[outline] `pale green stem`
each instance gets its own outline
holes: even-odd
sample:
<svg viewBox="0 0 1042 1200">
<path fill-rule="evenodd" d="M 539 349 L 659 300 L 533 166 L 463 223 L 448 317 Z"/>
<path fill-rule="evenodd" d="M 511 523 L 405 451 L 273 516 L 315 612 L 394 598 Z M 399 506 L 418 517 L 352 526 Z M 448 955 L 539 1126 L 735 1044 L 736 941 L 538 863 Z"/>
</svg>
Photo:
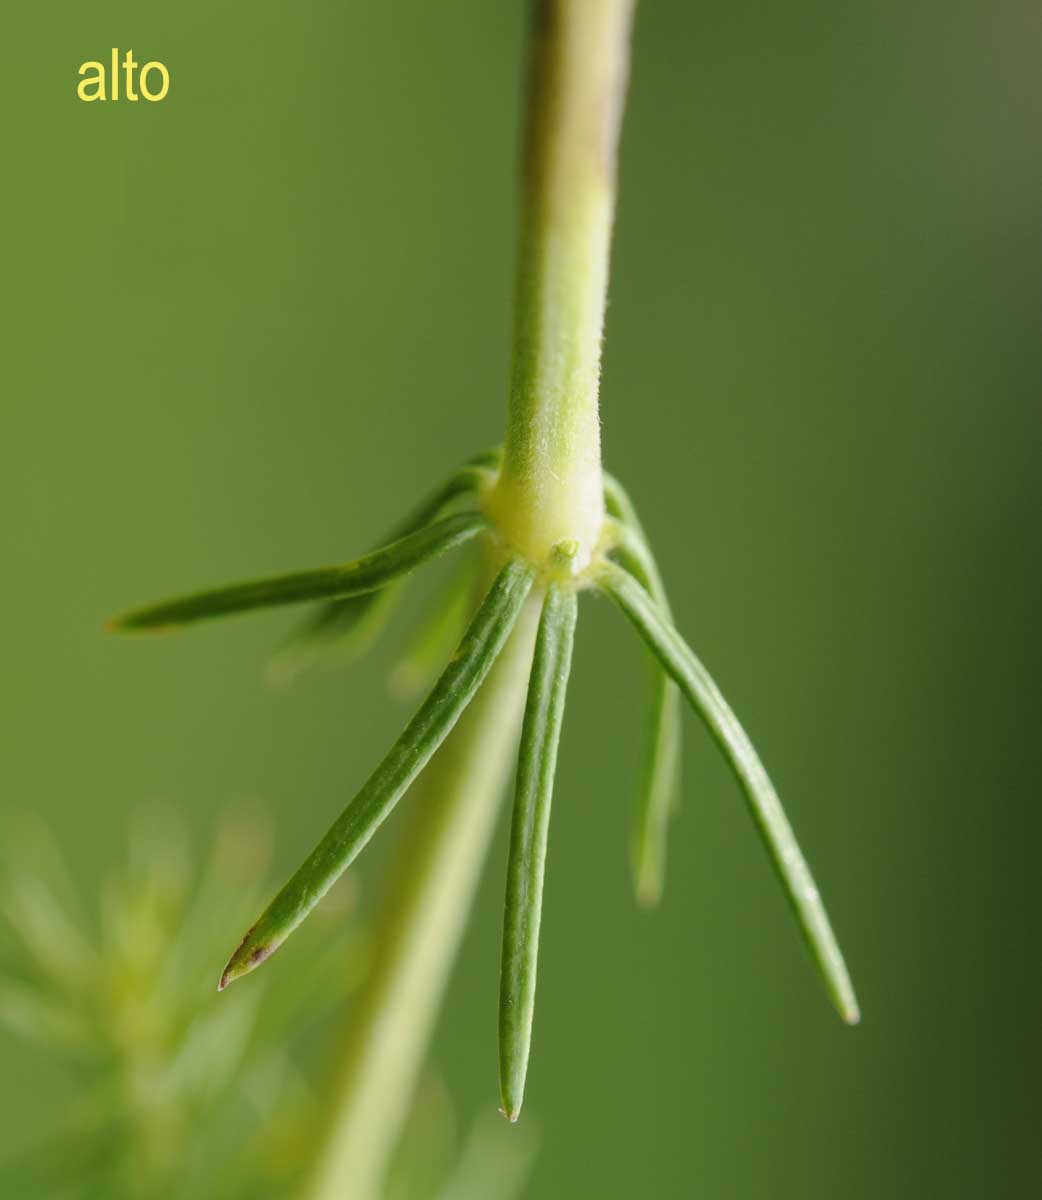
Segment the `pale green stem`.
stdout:
<svg viewBox="0 0 1042 1200">
<path fill-rule="evenodd" d="M 603 514 L 598 394 L 604 313 L 615 202 L 616 152 L 626 87 L 633 0 L 537 0 L 531 53 L 529 103 L 522 178 L 522 214 L 508 426 L 501 477 L 489 503 L 490 512 L 508 542 L 538 568 L 548 564 L 556 544 L 575 543 L 570 569 L 577 573 L 586 568 L 600 536 Z"/>
<path fill-rule="evenodd" d="M 522 184 L 522 216 L 507 435 L 500 477 L 486 504 L 500 537 L 537 568 L 580 572 L 588 566 L 601 535 L 604 517 L 598 403 L 601 346 L 615 200 L 615 157 L 626 86 L 633 0 L 536 0 Z M 493 674 L 421 777 L 411 801 L 413 823 L 392 877 L 372 972 L 352 1018 L 345 1063 L 319 1159 L 305 1195 L 306 1200 L 377 1200 L 391 1154 L 409 1106 L 482 864 L 517 741 L 542 594 L 537 588 Z"/>
<path fill-rule="evenodd" d="M 411 824 L 388 883 L 386 906 L 375 937 L 376 955 L 363 992 L 351 1013 L 346 1055 L 315 1169 L 303 1196 L 308 1200 L 378 1200 L 387 1166 L 411 1103 L 450 968 L 455 957 L 505 786 L 512 769 L 542 596 L 531 596 L 507 645 L 479 693 L 405 801 L 410 807 Z"/>
</svg>

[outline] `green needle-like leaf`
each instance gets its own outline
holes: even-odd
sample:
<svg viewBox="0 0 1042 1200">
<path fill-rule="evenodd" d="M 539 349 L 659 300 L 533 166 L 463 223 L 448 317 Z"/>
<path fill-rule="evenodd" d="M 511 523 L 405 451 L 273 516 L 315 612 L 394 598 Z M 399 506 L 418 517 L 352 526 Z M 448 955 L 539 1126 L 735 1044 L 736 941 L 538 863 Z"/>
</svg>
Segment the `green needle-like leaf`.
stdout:
<svg viewBox="0 0 1042 1200">
<path fill-rule="evenodd" d="M 623 549 L 629 557 L 639 559 L 641 566 L 632 571 L 661 605 L 664 601 L 665 589 L 637 511 L 624 487 L 614 476 L 604 473 L 604 499 L 607 513 L 618 522 L 624 537 Z"/>
<path fill-rule="evenodd" d="M 384 626 L 402 587 L 402 581 L 379 591 L 340 599 L 318 606 L 273 655 L 268 668 L 269 679 L 276 684 L 288 684 L 302 671 L 333 650 L 340 661 L 348 661 L 365 652 Z M 396 541 L 422 528 L 442 515 L 455 502 L 479 493 L 491 483 L 491 471 L 498 463 L 500 452 L 493 450 L 475 456 L 462 466 L 420 503 L 381 540 L 381 545 Z"/>
<path fill-rule="evenodd" d="M 670 677 L 663 671 L 654 655 L 649 655 L 651 666 L 651 691 L 640 788 L 634 812 L 631 839 L 631 865 L 638 902 L 647 908 L 659 904 L 664 887 L 669 822 L 678 802 L 681 750 L 680 693 Z M 669 617 L 670 611 L 664 585 L 634 506 L 622 485 L 611 476 L 605 476 L 605 502 L 609 513 L 617 522 L 616 543 L 611 556 L 633 574 Z"/>
<path fill-rule="evenodd" d="M 118 631 L 153 630 L 174 627 L 204 619 L 331 596 L 357 595 L 374 591 L 409 573 L 424 563 L 469 540 L 487 528 L 487 520 L 478 513 L 465 513 L 446 518 L 347 564 L 311 570 L 242 583 L 169 600 L 125 614 L 111 622 L 110 627 Z"/>
<path fill-rule="evenodd" d="M 613 563 L 603 566 L 597 578 L 598 586 L 615 601 L 699 713 L 730 763 L 748 799 L 750 811 L 792 905 L 808 945 L 834 1003 L 843 1019 L 852 1024 L 859 1020 L 859 1010 L 849 975 L 818 891 L 775 790 L 751 742 L 713 680 L 664 613 L 633 576 Z"/>
<path fill-rule="evenodd" d="M 666 869 L 669 822 L 676 809 L 678 795 L 681 734 L 679 691 L 668 676 L 655 664 L 651 669 L 653 673 L 642 762 L 641 785 L 633 815 L 630 854 L 635 893 L 639 904 L 647 909 L 659 905 L 663 894 Z"/>
<path fill-rule="evenodd" d="M 219 989 L 256 967 L 278 949 L 364 847 L 457 722 L 484 679 L 507 640 L 533 582 L 534 572 L 519 560 L 512 560 L 501 570 L 471 622 L 455 654 L 430 693 L 377 768 L 317 846 L 247 934 L 224 969 Z"/>
<path fill-rule="evenodd" d="M 265 673 L 269 682 L 276 686 L 284 686 L 293 682 L 305 669 L 326 658 L 346 663 L 364 654 L 382 632 L 406 581 L 401 580 L 380 590 L 318 605 L 269 657 Z"/>
<path fill-rule="evenodd" d="M 428 611 L 418 622 L 404 650 L 393 668 L 390 679 L 392 690 L 405 697 L 413 697 L 431 684 L 457 644 L 473 611 L 480 565 L 480 555 L 465 551 L 465 556 L 430 603 Z"/>
<path fill-rule="evenodd" d="M 542 896 L 549 823 L 558 745 L 570 667 L 577 612 L 576 592 L 550 584 L 544 602 L 532 666 L 521 738 L 506 886 L 499 1011 L 500 1086 L 503 1111 L 510 1121 L 516 1121 L 521 1109 L 530 1048 L 535 995 Z"/>
</svg>

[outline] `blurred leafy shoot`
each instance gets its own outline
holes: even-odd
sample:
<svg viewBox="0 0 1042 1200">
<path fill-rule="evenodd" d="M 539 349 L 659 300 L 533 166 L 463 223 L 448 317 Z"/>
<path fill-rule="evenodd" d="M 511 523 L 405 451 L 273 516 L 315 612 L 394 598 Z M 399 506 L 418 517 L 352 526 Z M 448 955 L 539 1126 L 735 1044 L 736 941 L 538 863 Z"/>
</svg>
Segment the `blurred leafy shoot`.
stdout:
<svg viewBox="0 0 1042 1200">
<path fill-rule="evenodd" d="M 329 1081 L 315 1058 L 316 1045 L 335 1035 L 325 1019 L 344 1008 L 366 968 L 368 952 L 349 879 L 318 909 L 316 929 L 293 972 L 272 973 L 257 987 L 220 1002 L 212 987 L 212 962 L 220 956 L 227 921 L 245 920 L 256 904 L 271 854 L 272 828 L 257 810 L 241 808 L 221 816 L 208 851 L 195 863 L 186 827 L 172 811 L 152 807 L 136 814 L 127 862 L 106 884 L 91 928 L 63 857 L 45 828 L 31 826 L 8 841 L 0 874 L 0 914 L 6 952 L 0 967 L 0 1027 L 52 1058 L 68 1080 L 70 1096 L 51 1105 L 43 1126 L 0 1158 L 0 1195 L 30 1178 L 33 1196 L 152 1200 L 173 1197 L 266 1198 L 292 1188 L 312 1158 Z M 451 1180 L 466 1177 L 476 1150 L 468 1149 L 457 1167 L 453 1160 L 451 1109 L 443 1090 L 431 1082 L 421 1089 L 395 1169 L 389 1200 L 434 1200 L 438 1197 L 511 1196 L 511 1190 L 460 1191 Z M 520 1145 L 510 1152 L 521 1171 L 525 1158 Z M 425 1177 L 416 1159 L 429 1160 Z"/>
</svg>

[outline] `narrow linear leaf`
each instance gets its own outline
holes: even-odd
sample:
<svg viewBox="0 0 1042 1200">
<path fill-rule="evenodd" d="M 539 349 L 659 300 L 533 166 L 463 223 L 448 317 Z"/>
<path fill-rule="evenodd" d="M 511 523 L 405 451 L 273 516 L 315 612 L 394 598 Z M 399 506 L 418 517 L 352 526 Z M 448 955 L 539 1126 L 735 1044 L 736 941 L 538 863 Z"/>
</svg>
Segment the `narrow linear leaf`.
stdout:
<svg viewBox="0 0 1042 1200">
<path fill-rule="evenodd" d="M 640 785 L 634 810 L 631 837 L 631 867 L 638 904 L 652 908 L 660 902 L 664 889 L 669 823 L 678 803 L 681 748 L 680 695 L 676 685 L 662 668 L 656 656 L 649 652 L 650 692 Z M 668 601 L 651 552 L 637 529 L 620 526 L 612 557 L 630 571 L 659 604 L 666 615 L 670 615 Z"/>
<path fill-rule="evenodd" d="M 637 901 L 642 907 L 653 908 L 660 903 L 664 889 L 666 870 L 669 824 L 677 805 L 681 749 L 680 695 L 676 686 L 656 662 L 652 667 L 651 691 L 642 761 L 641 784 L 634 810 L 630 846 L 631 868 Z"/>
<path fill-rule="evenodd" d="M 611 532 L 613 540 L 609 555 L 636 578 L 641 585 L 662 608 L 669 609 L 665 588 L 649 545 L 639 530 L 616 521 Z"/>
<path fill-rule="evenodd" d="M 382 630 L 401 592 L 403 580 L 380 591 L 340 599 L 321 605 L 299 626 L 273 655 L 268 666 L 268 680 L 279 685 L 285 685 L 317 661 L 334 651 L 339 661 L 349 661 L 365 652 Z M 498 463 L 498 451 L 489 451 L 475 456 L 457 470 L 382 538 L 381 545 L 399 540 L 437 519 L 453 502 L 480 492 L 491 481 L 489 470 Z"/>
<path fill-rule="evenodd" d="M 534 578 L 531 568 L 517 559 L 502 568 L 471 622 L 455 654 L 430 693 L 377 768 L 317 846 L 247 934 L 222 973 L 219 990 L 269 957 L 303 920 L 364 847 L 457 722 L 485 678 L 512 631 Z"/>
<path fill-rule="evenodd" d="M 655 655 L 649 654 L 651 673 L 651 691 L 642 763 L 641 781 L 633 816 L 630 851 L 633 880 L 638 903 L 645 907 L 655 907 L 660 901 L 664 890 L 669 823 L 678 803 L 680 788 L 681 741 L 680 694 L 675 684 L 661 667 Z M 664 585 L 634 506 L 622 485 L 610 475 L 605 477 L 605 500 L 608 511 L 617 522 L 616 543 L 611 556 L 633 574 L 669 618 L 670 610 Z"/>
<path fill-rule="evenodd" d="M 521 739 L 508 864 L 504 919 L 499 1014 L 500 1087 L 503 1110 L 510 1121 L 516 1121 L 521 1110 L 529 1056 L 534 1007 L 543 886 L 554 775 L 577 617 L 576 592 L 550 584 L 544 602 L 532 666 Z"/>
<path fill-rule="evenodd" d="M 479 455 L 453 472 L 446 480 L 415 506 L 411 512 L 394 526 L 384 540 L 385 543 L 397 541 L 429 525 L 443 514 L 445 509 L 456 500 L 477 494 L 490 483 L 491 475 L 484 464 L 485 456 Z"/>
<path fill-rule="evenodd" d="M 605 508 L 609 515 L 643 533 L 642 526 L 635 508 L 627 491 L 618 478 L 605 469 L 602 474 Z"/>
<path fill-rule="evenodd" d="M 301 624 L 297 626 L 269 658 L 265 672 L 268 682 L 276 686 L 284 686 L 291 683 L 306 669 L 325 659 L 346 663 L 365 654 L 383 630 L 395 607 L 406 581 L 400 580 L 379 590 L 325 603 L 317 607 Z"/>
<path fill-rule="evenodd" d="M 485 468 L 491 470 L 498 470 L 502 462 L 503 450 L 502 445 L 498 445 L 477 453 L 468 460 L 466 466 Z"/>
<path fill-rule="evenodd" d="M 665 588 L 646 535 L 634 504 L 623 486 L 615 477 L 604 473 L 604 496 L 606 510 L 618 523 L 621 542 L 618 551 L 641 565 L 630 569 L 660 605 L 665 602 Z"/>
<path fill-rule="evenodd" d="M 428 610 L 418 622 L 407 645 L 393 669 L 390 678 L 392 690 L 401 696 L 412 697 L 430 685 L 446 662 L 460 639 L 474 608 L 480 555 L 467 552 L 464 559 L 453 571 L 429 606 Z"/>
<path fill-rule="evenodd" d="M 479 514 L 465 513 L 446 518 L 347 564 L 310 570 L 233 585 L 169 600 L 125 614 L 111 622 L 110 627 L 118 631 L 151 630 L 173 627 L 204 619 L 331 596 L 357 595 L 379 589 L 409 573 L 424 563 L 469 540 L 487 528 L 487 520 Z"/>
<path fill-rule="evenodd" d="M 859 1020 L 859 1010 L 849 975 L 818 891 L 777 794 L 751 742 L 713 680 L 664 613 L 632 575 L 616 565 L 608 563 L 599 574 L 597 584 L 617 604 L 686 695 L 725 754 L 748 799 L 750 811 L 793 908 L 813 958 L 841 1017 L 851 1025 Z"/>
</svg>

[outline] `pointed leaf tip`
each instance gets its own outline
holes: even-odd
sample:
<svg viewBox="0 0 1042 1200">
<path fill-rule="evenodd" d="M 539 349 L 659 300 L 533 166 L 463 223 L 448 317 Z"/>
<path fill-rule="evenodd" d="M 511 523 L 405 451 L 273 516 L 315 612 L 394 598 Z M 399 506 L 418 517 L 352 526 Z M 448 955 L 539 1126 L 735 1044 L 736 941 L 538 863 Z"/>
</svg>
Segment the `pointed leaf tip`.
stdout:
<svg viewBox="0 0 1042 1200">
<path fill-rule="evenodd" d="M 508 863 L 503 927 L 499 1011 L 500 1092 L 505 1116 L 515 1123 L 521 1111 L 531 1047 L 544 879 L 550 815 L 557 754 L 571 663 L 577 612 L 576 592 L 551 584 L 547 587 L 533 659 L 520 744 Z"/>
<path fill-rule="evenodd" d="M 666 611 L 649 596 L 637 579 L 618 565 L 609 563 L 601 569 L 597 583 L 624 613 L 690 702 L 723 752 L 743 790 L 756 827 L 786 893 L 816 967 L 841 1018 L 850 1025 L 859 1022 L 859 1011 L 851 979 L 822 901 L 779 798 L 752 743 L 706 669 L 673 626 Z"/>
<path fill-rule="evenodd" d="M 284 943 L 369 841 L 455 725 L 484 680 L 511 633 L 533 583 L 534 571 L 520 560 L 511 560 L 503 567 L 472 620 L 456 652 L 428 696 L 373 773 L 250 930 L 230 960 L 222 978 L 225 985 L 258 966 Z"/>
<path fill-rule="evenodd" d="M 137 623 L 133 614 L 124 614 L 106 620 L 103 625 L 103 631 L 107 634 L 141 634 L 158 635 L 171 632 L 177 626 L 167 623 L 163 623 L 146 625 Z"/>
<path fill-rule="evenodd" d="M 120 615 L 115 621 L 120 631 L 179 627 L 198 621 L 266 608 L 326 598 L 359 596 L 382 589 L 426 563 L 483 532 L 489 525 L 481 514 L 470 512 L 447 517 L 419 529 L 352 562 L 239 583 L 174 598 Z"/>
<path fill-rule="evenodd" d="M 638 907 L 647 911 L 653 911 L 659 908 L 662 900 L 663 890 L 661 878 L 657 875 L 641 875 L 637 881 L 635 892 Z"/>
<path fill-rule="evenodd" d="M 221 975 L 217 988 L 218 992 L 224 991 L 228 985 L 252 971 L 268 959 L 282 945 L 282 940 L 271 940 L 258 944 L 254 942 L 255 928 L 248 932 L 227 963 Z"/>
<path fill-rule="evenodd" d="M 669 824 L 677 809 L 681 752 L 679 697 L 677 686 L 661 668 L 652 654 L 652 688 L 640 785 L 631 833 L 631 866 L 638 907 L 647 909 L 657 907 L 663 897 Z M 612 557 L 637 580 L 670 619 L 670 608 L 662 578 L 633 503 L 617 479 L 605 476 L 605 505 L 616 524 Z"/>
</svg>

